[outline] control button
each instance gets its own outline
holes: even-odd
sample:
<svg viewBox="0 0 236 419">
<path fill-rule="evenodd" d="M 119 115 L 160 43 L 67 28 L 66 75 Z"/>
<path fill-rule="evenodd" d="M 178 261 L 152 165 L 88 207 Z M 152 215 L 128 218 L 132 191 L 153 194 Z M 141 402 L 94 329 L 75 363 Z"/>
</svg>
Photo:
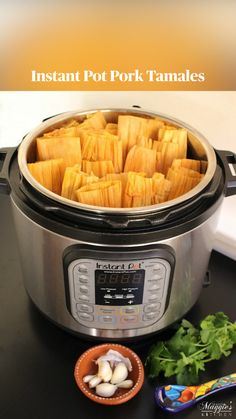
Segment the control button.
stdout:
<svg viewBox="0 0 236 419">
<path fill-rule="evenodd" d="M 89 305 L 85 304 L 76 304 L 77 311 L 82 312 L 88 313 L 92 313 L 93 311 L 93 307 Z"/>
<path fill-rule="evenodd" d="M 163 265 L 160 263 L 155 263 L 157 264 L 153 265 L 153 270 L 156 271 L 163 270 Z"/>
<path fill-rule="evenodd" d="M 163 275 L 156 274 L 152 276 L 152 279 L 155 280 L 159 280 L 163 279 Z"/>
<path fill-rule="evenodd" d="M 154 303 L 150 304 L 144 306 L 144 312 L 147 313 L 154 312 L 159 310 L 161 306 L 161 304 L 159 301 L 158 303 Z"/>
<path fill-rule="evenodd" d="M 121 318 L 121 322 L 124 323 L 133 323 L 137 322 L 137 316 L 133 315 L 128 315 L 126 316 L 122 316 Z"/>
<path fill-rule="evenodd" d="M 155 294 L 155 299 L 154 296 L 152 299 L 151 296 L 149 297 L 147 301 L 144 301 L 148 303 L 148 302 L 152 303 L 156 303 L 161 301 L 162 299 L 162 295 L 160 294 Z"/>
<path fill-rule="evenodd" d="M 89 288 L 87 286 L 83 285 L 82 286 L 81 285 L 79 289 L 81 293 L 83 293 L 87 294 L 89 290 Z"/>
<path fill-rule="evenodd" d="M 159 296 L 159 294 L 153 293 L 153 294 L 149 296 L 148 301 L 150 301 L 157 300 Z"/>
<path fill-rule="evenodd" d="M 106 323 L 113 323 L 115 319 L 114 317 L 106 315 L 102 316 L 100 316 L 99 319 L 99 321 Z"/>
<path fill-rule="evenodd" d="M 156 294 L 158 299 L 161 299 L 163 294 L 163 288 L 159 289 L 161 290 L 156 290 L 155 294 Z"/>
<path fill-rule="evenodd" d="M 143 316 L 143 320 L 146 321 L 152 320 L 157 318 L 157 317 L 159 313 L 160 312 L 149 312 L 151 313 L 147 313 Z"/>
<path fill-rule="evenodd" d="M 157 283 L 153 283 L 155 284 L 151 285 L 149 289 L 150 291 L 159 290 L 161 289 L 161 286 Z"/>
<path fill-rule="evenodd" d="M 125 314 L 136 314 L 138 310 L 136 309 L 138 308 L 134 307 L 128 306 L 130 307 L 126 307 L 122 309 L 122 312 Z"/>
<path fill-rule="evenodd" d="M 88 277 L 84 275 L 80 275 L 79 278 L 79 282 L 82 283 L 88 283 Z"/>
<path fill-rule="evenodd" d="M 89 322 L 94 320 L 94 319 L 93 315 L 85 313 L 82 313 L 82 312 L 78 314 L 78 318 L 85 321 L 89 321 Z"/>
<path fill-rule="evenodd" d="M 128 298 L 132 298 L 132 299 L 136 297 L 132 294 L 127 294 L 126 296 L 127 300 Z"/>
<path fill-rule="evenodd" d="M 119 294 L 115 294 L 114 298 L 115 296 L 115 299 L 122 299 L 125 297 L 123 295 Z"/>
<path fill-rule="evenodd" d="M 96 306 L 96 311 L 98 314 L 105 315 L 113 315 L 116 311 L 117 310 L 113 307 L 101 306 Z"/>
<path fill-rule="evenodd" d="M 88 271 L 88 270 L 87 266 L 83 264 L 79 264 L 78 271 L 79 269 L 79 272 L 83 273 L 87 273 Z"/>
<path fill-rule="evenodd" d="M 78 296 L 78 298 L 79 300 L 88 302 L 89 301 L 89 297 L 86 295 L 82 294 Z"/>
<path fill-rule="evenodd" d="M 107 298 L 112 299 L 112 295 L 110 294 L 106 294 L 105 293 L 104 298 Z"/>
</svg>

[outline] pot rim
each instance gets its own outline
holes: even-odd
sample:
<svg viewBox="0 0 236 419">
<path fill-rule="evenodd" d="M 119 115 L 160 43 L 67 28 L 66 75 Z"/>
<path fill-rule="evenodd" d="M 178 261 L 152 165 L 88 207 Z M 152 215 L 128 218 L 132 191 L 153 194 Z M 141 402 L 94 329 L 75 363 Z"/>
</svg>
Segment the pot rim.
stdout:
<svg viewBox="0 0 236 419">
<path fill-rule="evenodd" d="M 18 163 L 21 174 L 31 186 L 43 195 L 61 204 L 71 207 L 75 209 L 88 211 L 99 214 L 120 215 L 143 215 L 171 208 L 191 199 L 204 190 L 213 178 L 216 168 L 216 156 L 213 148 L 204 136 L 191 126 L 177 119 L 164 114 L 144 110 L 135 108 L 114 108 L 98 108 L 80 111 L 71 111 L 60 114 L 47 119 L 27 134 L 23 139 L 18 149 Z M 206 172 L 199 184 L 188 192 L 176 198 L 166 202 L 143 207 L 125 208 L 115 208 L 95 206 L 80 203 L 60 196 L 48 190 L 35 180 L 28 169 L 27 164 L 27 156 L 30 145 L 35 139 L 51 128 L 58 127 L 67 120 L 72 119 L 77 119 L 100 111 L 104 114 L 114 113 L 147 117 L 152 118 L 159 118 L 165 122 L 170 123 L 180 128 L 185 128 L 195 138 L 200 142 L 206 154 L 208 165 Z"/>
</svg>

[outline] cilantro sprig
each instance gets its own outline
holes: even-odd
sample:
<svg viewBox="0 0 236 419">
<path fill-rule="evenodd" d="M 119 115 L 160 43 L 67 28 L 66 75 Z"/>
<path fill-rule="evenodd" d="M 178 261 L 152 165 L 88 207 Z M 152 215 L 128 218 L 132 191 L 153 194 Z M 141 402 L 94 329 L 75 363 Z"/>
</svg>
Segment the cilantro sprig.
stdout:
<svg viewBox="0 0 236 419">
<path fill-rule="evenodd" d="M 197 327 L 188 321 L 183 319 L 179 328 L 171 339 L 165 342 L 161 341 L 154 345 L 151 349 L 147 358 L 146 363 L 148 367 L 150 378 L 154 378 L 163 373 L 165 377 L 176 375 L 177 384 L 184 385 L 193 385 L 199 382 L 198 376 L 200 371 L 204 371 L 207 363 L 214 360 L 218 360 L 223 356 L 229 356 L 236 342 L 236 323 L 231 323 L 227 315 L 222 312 L 218 312 L 213 315 L 209 315 L 201 321 Z"/>
</svg>

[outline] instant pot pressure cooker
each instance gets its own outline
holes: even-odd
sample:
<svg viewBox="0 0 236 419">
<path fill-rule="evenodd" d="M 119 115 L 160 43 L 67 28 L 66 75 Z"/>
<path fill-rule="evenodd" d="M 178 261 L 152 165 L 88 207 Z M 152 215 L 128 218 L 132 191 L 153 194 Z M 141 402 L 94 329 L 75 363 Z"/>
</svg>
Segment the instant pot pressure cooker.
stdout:
<svg viewBox="0 0 236 419">
<path fill-rule="evenodd" d="M 0 177 L 0 191 L 10 195 L 16 232 L 18 237 L 25 287 L 31 299 L 41 312 L 58 325 L 80 336 L 110 340 L 125 340 L 147 336 L 165 328 L 185 315 L 195 303 L 201 291 L 208 265 L 221 204 L 224 197 L 236 193 L 236 181 L 230 169 L 230 164 L 235 165 L 235 155 L 231 152 L 214 150 L 203 136 L 190 127 L 179 121 L 165 116 L 134 109 L 101 109 L 108 122 L 117 122 L 118 115 L 123 114 L 135 115 L 150 118 L 157 117 L 175 126 L 188 129 L 188 157 L 207 161 L 207 170 L 199 184 L 186 194 L 165 203 L 144 207 L 121 209 L 98 207 L 86 205 L 60 197 L 41 186 L 31 175 L 27 167 L 27 162 L 35 161 L 36 138 L 45 132 L 58 127 L 72 118 L 83 121 L 87 114 L 95 113 L 98 109 L 91 111 L 65 113 L 48 119 L 25 137 L 18 148 L 2 149 L 0 153 L 1 170 Z"/>
</svg>

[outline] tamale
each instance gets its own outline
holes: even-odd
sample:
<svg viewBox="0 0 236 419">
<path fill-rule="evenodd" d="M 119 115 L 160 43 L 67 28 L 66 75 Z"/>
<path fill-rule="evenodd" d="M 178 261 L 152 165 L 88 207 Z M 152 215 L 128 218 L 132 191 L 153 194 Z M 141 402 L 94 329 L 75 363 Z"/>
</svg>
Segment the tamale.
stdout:
<svg viewBox="0 0 236 419">
<path fill-rule="evenodd" d="M 161 165 L 159 162 L 159 169 L 157 166 L 156 170 L 166 174 L 168 170 L 171 166 L 174 159 L 178 157 L 179 153 L 179 145 L 175 143 L 170 142 L 166 142 L 162 141 L 164 142 L 157 142 L 160 144 L 160 148 L 158 152 L 160 152 L 159 158 L 161 161 Z"/>
<path fill-rule="evenodd" d="M 156 204 L 165 202 L 168 198 L 168 196 L 170 192 L 171 186 L 171 182 L 165 178 L 164 174 L 155 172 L 152 178 L 152 204 Z"/>
<path fill-rule="evenodd" d="M 153 140 L 151 138 L 143 137 L 138 141 L 138 144 L 137 145 L 147 148 L 152 149 L 153 147 Z"/>
<path fill-rule="evenodd" d="M 50 159 L 52 160 L 47 160 L 39 162 L 32 163 L 28 163 L 27 165 L 30 172 L 35 179 L 37 181 L 43 186 L 49 190 L 57 194 L 61 193 L 62 180 L 63 178 L 64 164 L 63 159 Z"/>
<path fill-rule="evenodd" d="M 101 182 L 92 183 L 85 186 L 76 191 L 77 200 L 81 203 L 91 205 L 108 207 L 119 208 L 121 207 L 121 181 L 99 181 Z"/>
<path fill-rule="evenodd" d="M 94 161 L 96 162 L 86 160 L 82 160 L 82 171 L 90 174 L 91 172 L 95 174 L 93 175 L 100 177 L 100 178 L 105 176 L 106 174 L 111 173 L 115 173 L 114 166 L 111 160 L 105 161 Z"/>
<path fill-rule="evenodd" d="M 194 171 L 200 172 L 201 168 L 201 164 L 199 160 L 193 159 L 174 159 L 174 160 L 172 163 L 171 168 L 174 169 L 174 170 L 179 168 L 182 167 L 189 169 L 196 170 Z"/>
<path fill-rule="evenodd" d="M 62 184 L 61 196 L 68 199 L 76 200 L 76 195 L 75 191 L 79 189 L 81 187 L 89 183 L 93 183 L 99 180 L 99 178 L 92 174 L 90 175 L 79 170 L 75 167 L 70 167 L 66 168 Z"/>
<path fill-rule="evenodd" d="M 133 172 L 129 172 L 127 180 L 124 194 L 123 207 L 127 208 L 151 205 L 152 193 L 152 178 L 147 178 L 138 174 Z"/>
<path fill-rule="evenodd" d="M 168 171 L 166 179 L 171 181 L 171 187 L 170 192 L 168 198 L 168 200 L 173 199 L 186 193 L 189 191 L 200 182 L 202 175 L 201 175 L 196 172 L 194 173 L 200 175 L 197 177 L 192 177 L 184 171 L 180 169 L 176 170 L 174 170 L 170 168 Z M 187 170 L 188 172 L 188 169 L 184 169 Z"/>
<path fill-rule="evenodd" d="M 114 123 L 107 123 L 106 128 L 105 126 L 105 130 L 109 132 L 114 135 L 118 135 L 118 124 Z"/>
<path fill-rule="evenodd" d="M 94 130 L 105 129 L 106 123 L 106 121 L 104 116 L 100 111 L 98 112 L 94 113 L 96 114 L 87 115 L 87 117 L 79 126 L 77 131 L 77 135 L 80 137 L 81 141 L 81 145 L 83 145 L 84 135 L 84 133 L 85 135 L 87 130 Z"/>
<path fill-rule="evenodd" d="M 169 129 L 161 128 L 159 131 L 158 136 L 158 140 L 163 142 L 167 142 L 176 143 L 179 145 L 179 150 L 177 158 L 183 159 L 182 158 L 187 158 L 187 130 L 185 129 Z"/>
<path fill-rule="evenodd" d="M 95 161 L 102 160 L 111 160 L 113 163 L 116 174 L 117 173 L 121 172 L 123 168 L 122 142 L 118 138 L 118 137 L 108 132 L 105 131 L 101 132 L 97 132 L 93 134 L 87 133 L 84 138 L 82 150 L 82 156 L 83 160 Z"/>
<path fill-rule="evenodd" d="M 40 162 L 45 160 L 63 158 L 64 164 L 64 168 L 72 166 L 76 164 L 81 164 L 81 154 L 80 139 L 77 137 L 51 137 L 47 138 L 43 137 L 39 137 L 37 140 L 37 157 Z"/>
<path fill-rule="evenodd" d="M 149 178 L 150 177 L 151 177 L 156 170 L 156 151 L 151 149 L 136 145 L 131 148 L 128 154 L 126 159 L 124 168 L 124 172 L 145 172 Z"/>
</svg>

